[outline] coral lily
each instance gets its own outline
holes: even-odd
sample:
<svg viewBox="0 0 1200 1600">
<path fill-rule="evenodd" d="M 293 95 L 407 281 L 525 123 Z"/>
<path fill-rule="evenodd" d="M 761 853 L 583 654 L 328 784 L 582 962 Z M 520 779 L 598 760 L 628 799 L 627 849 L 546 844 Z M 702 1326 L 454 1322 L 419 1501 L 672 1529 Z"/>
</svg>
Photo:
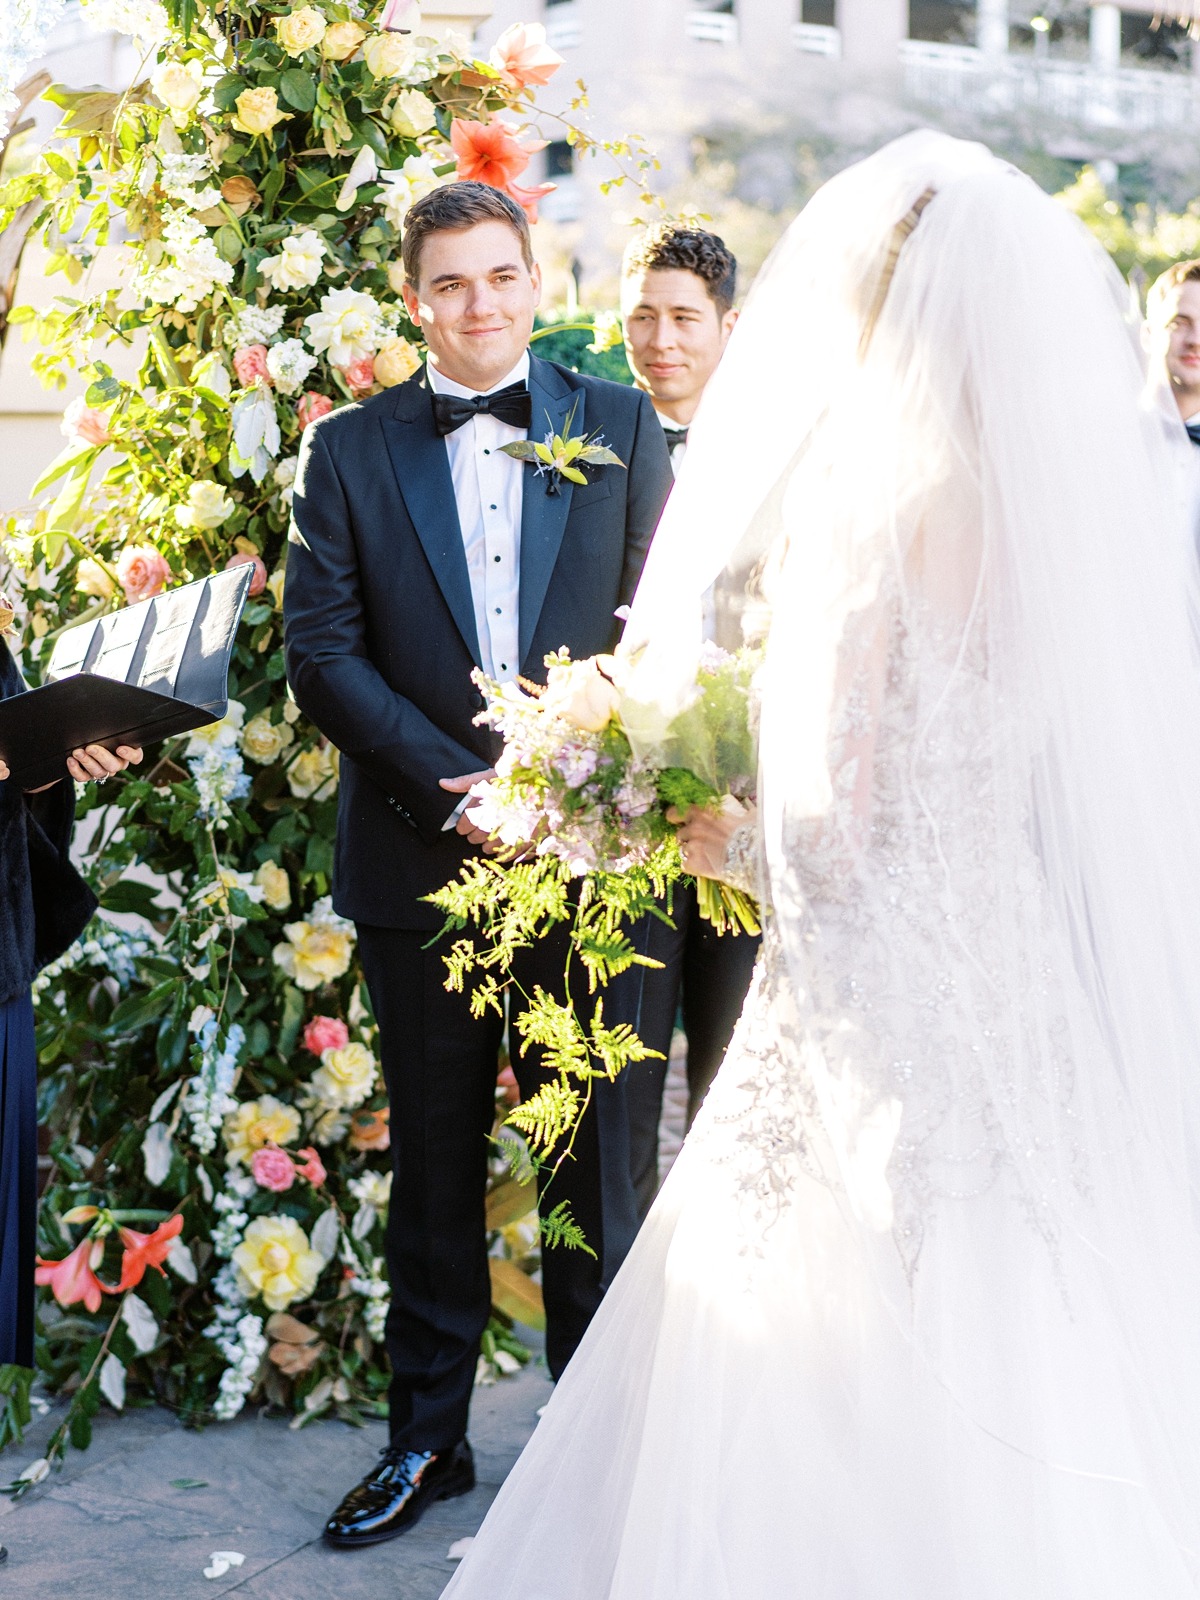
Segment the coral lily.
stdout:
<svg viewBox="0 0 1200 1600">
<path fill-rule="evenodd" d="M 499 73 L 502 81 L 511 89 L 518 90 L 533 86 L 545 86 L 563 63 L 563 58 L 547 44 L 545 26 L 541 24 L 518 24 L 511 25 L 500 37 L 491 54 L 490 63 Z"/>
<path fill-rule="evenodd" d="M 104 1239 L 87 1237 L 60 1261 L 48 1261 L 37 1258 L 35 1281 L 38 1286 L 49 1286 L 56 1300 L 64 1309 L 82 1301 L 89 1313 L 98 1311 L 105 1287 L 97 1277 L 94 1269 L 100 1265 L 104 1251 Z"/>
<path fill-rule="evenodd" d="M 181 1232 L 183 1224 L 182 1214 L 175 1214 L 148 1235 L 125 1227 L 119 1230 L 124 1249 L 120 1281 L 113 1292 L 120 1293 L 137 1286 L 141 1281 L 148 1267 L 153 1267 L 163 1274 L 163 1263 L 169 1254 L 172 1242 Z"/>
<path fill-rule="evenodd" d="M 451 143 L 457 161 L 456 178 L 481 182 L 498 189 L 520 204 L 531 223 L 536 222 L 538 202 L 555 189 L 555 184 L 541 184 L 526 188 L 518 186 L 515 180 L 526 168 L 532 155 L 545 147 L 546 141 L 520 139 L 514 129 L 497 114 L 487 122 L 454 119 L 451 129 Z"/>
</svg>

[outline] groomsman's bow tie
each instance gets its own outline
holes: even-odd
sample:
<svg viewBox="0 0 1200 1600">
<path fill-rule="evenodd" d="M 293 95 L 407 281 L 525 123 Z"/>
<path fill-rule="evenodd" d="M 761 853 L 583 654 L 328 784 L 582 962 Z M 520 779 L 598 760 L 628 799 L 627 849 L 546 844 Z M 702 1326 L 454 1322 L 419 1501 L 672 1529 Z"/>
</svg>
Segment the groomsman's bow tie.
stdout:
<svg viewBox="0 0 1200 1600">
<path fill-rule="evenodd" d="M 1189 422 L 1185 424 L 1186 431 L 1193 444 L 1200 446 L 1200 422 Z"/>
<path fill-rule="evenodd" d="M 527 430 L 532 423 L 532 403 L 528 386 L 522 381 L 491 394 L 466 397 L 436 393 L 432 396 L 435 427 L 439 435 L 444 437 L 462 427 L 475 416 L 490 415 L 514 427 Z"/>
<path fill-rule="evenodd" d="M 664 434 L 668 447 L 669 452 L 680 446 L 686 446 L 688 440 L 689 426 L 677 427 L 670 427 L 664 426 Z"/>
</svg>

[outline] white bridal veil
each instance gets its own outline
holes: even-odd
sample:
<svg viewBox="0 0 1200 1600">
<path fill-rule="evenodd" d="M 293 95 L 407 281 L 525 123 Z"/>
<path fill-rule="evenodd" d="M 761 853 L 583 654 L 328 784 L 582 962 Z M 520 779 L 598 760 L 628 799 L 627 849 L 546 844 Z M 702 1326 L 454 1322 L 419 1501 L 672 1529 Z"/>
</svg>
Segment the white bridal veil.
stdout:
<svg viewBox="0 0 1200 1600">
<path fill-rule="evenodd" d="M 1200 1592 L 1200 585 L 1160 419 L 1142 409 L 1138 347 L 1121 278 L 1076 219 L 984 148 L 921 132 L 898 141 L 821 189 L 761 273 L 698 419 L 625 634 L 647 727 L 685 696 L 702 643 L 703 596 L 715 584 L 720 642 L 762 637 L 760 787 L 767 936 L 759 987 L 693 1137 L 452 1593 L 463 1600 L 982 1600 L 1181 1600 Z"/>
</svg>

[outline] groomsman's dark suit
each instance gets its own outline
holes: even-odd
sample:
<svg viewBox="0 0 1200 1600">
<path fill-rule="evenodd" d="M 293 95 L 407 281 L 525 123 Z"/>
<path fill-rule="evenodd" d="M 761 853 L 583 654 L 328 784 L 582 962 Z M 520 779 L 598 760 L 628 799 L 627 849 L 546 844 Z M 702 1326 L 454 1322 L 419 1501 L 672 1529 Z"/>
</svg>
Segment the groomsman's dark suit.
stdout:
<svg viewBox="0 0 1200 1600">
<path fill-rule="evenodd" d="M 342 752 L 334 908 L 354 921 L 376 1017 L 390 1102 L 394 1175 L 387 1246 L 392 1298 L 387 1335 L 392 1371 L 390 1418 L 393 1445 L 420 1451 L 447 1451 L 464 1437 L 479 1346 L 491 1305 L 484 1225 L 484 1193 L 501 1021 L 472 1019 L 465 998 L 444 991 L 443 946 L 424 949 L 442 917 L 421 898 L 455 877 L 474 848 L 445 826 L 457 800 L 437 781 L 487 768 L 499 752 L 498 736 L 473 722 L 484 701 L 469 678 L 481 659 L 472 593 L 445 440 L 435 430 L 430 389 L 424 371 L 408 383 L 316 421 L 306 432 L 296 479 L 285 605 L 288 677 L 299 706 Z M 547 479 L 524 467 L 519 560 L 520 673 L 544 681 L 543 656 L 565 644 L 576 658 L 613 649 L 620 626 L 613 613 L 631 599 L 671 480 L 667 450 L 649 399 L 635 390 L 578 375 L 534 358 L 530 366 L 533 438 L 570 424 L 574 434 L 598 432 L 627 466 L 591 469 L 588 484 L 550 493 Z M 576 1159 L 556 1176 L 550 1202 L 567 1198 L 597 1257 L 560 1248 L 546 1251 L 547 1354 L 554 1375 L 563 1369 L 636 1232 L 624 1084 L 602 1085 L 576 1144 Z M 519 982 L 562 989 L 563 945 L 552 937 L 524 959 Z M 536 1058 L 513 1063 L 525 1095 L 541 1081 Z"/>
</svg>

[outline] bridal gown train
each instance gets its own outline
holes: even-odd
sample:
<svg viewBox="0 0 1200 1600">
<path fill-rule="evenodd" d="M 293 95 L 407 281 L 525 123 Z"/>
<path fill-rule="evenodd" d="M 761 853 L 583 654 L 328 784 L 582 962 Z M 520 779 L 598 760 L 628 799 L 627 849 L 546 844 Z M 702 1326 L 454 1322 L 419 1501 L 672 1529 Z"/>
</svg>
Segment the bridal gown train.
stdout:
<svg viewBox="0 0 1200 1600">
<path fill-rule="evenodd" d="M 833 182 L 801 217 L 757 289 L 717 382 L 630 626 L 671 671 L 670 603 L 742 569 L 740 616 L 765 613 L 759 831 L 737 837 L 730 861 L 765 897 L 765 940 L 754 983 L 722 1070 L 635 1246 L 445 1600 L 1174 1600 L 1200 1595 L 1200 1247 L 1195 1199 L 1200 1061 L 1200 661 L 1195 630 L 1196 586 L 1158 490 L 1160 437 L 1139 412 L 1137 366 L 1109 270 L 1071 218 L 980 148 L 917 134 Z M 739 434 L 739 402 L 778 359 L 782 306 L 824 296 L 790 335 L 801 386 L 789 438 Z M 719 467 L 765 460 L 753 517 L 737 514 Z M 729 524 L 702 557 L 686 534 L 703 518 Z"/>
</svg>

